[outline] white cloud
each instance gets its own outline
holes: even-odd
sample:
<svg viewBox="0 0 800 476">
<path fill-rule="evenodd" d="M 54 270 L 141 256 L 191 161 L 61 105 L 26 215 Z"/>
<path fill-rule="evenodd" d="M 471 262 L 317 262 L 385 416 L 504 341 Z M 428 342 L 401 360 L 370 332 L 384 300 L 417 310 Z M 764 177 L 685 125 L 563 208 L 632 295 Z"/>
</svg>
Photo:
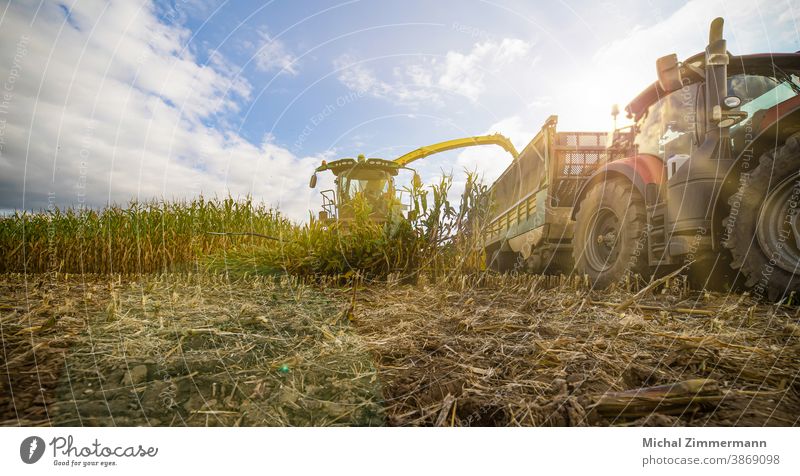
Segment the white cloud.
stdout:
<svg viewBox="0 0 800 476">
<path fill-rule="evenodd" d="M 6 95 L 0 97 L 0 208 L 37 208 L 47 206 L 51 199 L 59 206 L 83 203 L 90 206 L 103 206 L 108 202 L 125 203 L 132 198 L 183 198 L 204 195 L 248 195 L 276 206 L 295 218 L 306 218 L 308 208 L 316 208 L 317 195 L 307 188 L 307 178 L 319 159 L 312 157 L 297 157 L 268 137 L 260 144 L 251 144 L 236 133 L 208 126 L 216 115 L 238 110 L 239 101 L 249 98 L 251 87 L 219 53 L 212 53 L 209 65 L 201 65 L 184 47 L 189 31 L 160 23 L 151 4 L 96 1 L 79 1 L 71 12 L 72 25 L 64 23 L 64 13 L 55 2 L 45 2 L 31 23 L 33 8 L 11 4 L 0 27 L 0 84 L 13 83 Z"/>
<path fill-rule="evenodd" d="M 413 85 L 422 88 L 429 88 L 433 87 L 433 72 L 429 69 L 417 64 L 412 64 L 405 69 L 405 73 Z M 400 71 L 399 67 L 394 74 L 398 75 Z"/>
<path fill-rule="evenodd" d="M 443 70 L 437 82 L 441 87 L 462 95 L 475 102 L 485 90 L 484 78 L 487 74 L 498 75 L 503 68 L 527 56 L 531 46 L 527 42 L 517 39 L 504 38 L 499 44 L 491 40 L 483 43 L 476 44 L 468 54 L 451 51 L 446 54 Z"/>
<path fill-rule="evenodd" d="M 418 104 L 422 101 L 431 101 L 436 104 L 443 104 L 442 97 L 447 93 L 455 94 L 476 102 L 487 91 L 486 76 L 501 77 L 505 74 L 514 74 L 511 68 L 529 55 L 531 48 L 530 43 L 519 39 L 506 38 L 499 42 L 491 40 L 475 44 L 469 52 L 465 53 L 454 51 L 447 52 L 441 61 L 437 58 L 427 58 L 420 61 L 395 67 L 392 71 L 393 77 L 392 81 L 381 80 L 373 70 L 349 55 L 342 56 L 333 62 L 336 69 L 344 68 L 337 77 L 349 89 L 365 93 L 400 104 Z M 527 66 L 531 66 L 535 62 L 533 58 Z"/>
<path fill-rule="evenodd" d="M 430 84 L 430 72 L 417 65 L 413 65 L 405 69 L 395 68 L 394 73 L 396 80 L 391 83 L 379 79 L 372 70 L 363 64 L 356 62 L 352 56 L 344 55 L 334 60 L 334 68 L 341 69 L 338 78 L 347 88 L 360 94 L 365 94 L 375 97 L 389 100 L 395 103 L 410 105 L 418 105 L 423 101 L 429 101 L 436 104 L 441 104 L 440 93 Z"/>
<path fill-rule="evenodd" d="M 259 34 L 261 41 L 255 54 L 255 59 L 257 67 L 263 71 L 272 71 L 276 70 L 294 75 L 298 74 L 297 65 L 297 59 L 293 54 L 289 53 L 283 42 L 273 38 L 267 33 L 262 30 Z"/>
</svg>

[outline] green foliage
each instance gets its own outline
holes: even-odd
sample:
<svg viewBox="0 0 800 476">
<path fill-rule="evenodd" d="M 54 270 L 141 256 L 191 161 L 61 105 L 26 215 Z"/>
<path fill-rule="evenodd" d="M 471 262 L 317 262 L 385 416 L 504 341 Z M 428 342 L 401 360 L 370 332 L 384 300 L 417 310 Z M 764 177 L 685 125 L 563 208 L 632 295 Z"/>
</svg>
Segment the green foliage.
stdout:
<svg viewBox="0 0 800 476">
<path fill-rule="evenodd" d="M 335 222 L 322 222 L 312 219 L 307 225 L 293 229 L 292 234 L 277 246 L 245 251 L 238 256 L 228 255 L 228 262 L 249 262 L 255 272 L 267 262 L 270 266 L 301 276 L 358 274 L 362 276 L 375 278 L 397 273 L 403 276 L 414 276 L 422 270 L 435 274 L 475 265 L 478 260 L 474 259 L 479 233 L 465 233 L 474 227 L 479 208 L 485 204 L 486 187 L 476 183 L 475 174 L 469 174 L 465 193 L 457 210 L 450 202 L 448 196 L 452 183 L 452 176 L 443 176 L 439 182 L 428 187 L 416 184 L 404 190 L 410 195 L 410 208 L 405 217 L 396 211 L 383 222 L 376 222 L 368 201 L 357 199 L 353 201 L 354 219 Z"/>
<path fill-rule="evenodd" d="M 0 272 L 137 273 L 198 269 L 238 273 L 268 274 L 284 272 L 300 276 L 341 275 L 356 273 L 366 277 L 384 277 L 392 272 L 413 277 L 422 270 L 436 274 L 476 265 L 475 252 L 480 234 L 475 231 L 485 202 L 486 187 L 476 183 L 475 176 L 471 174 L 459 208 L 454 207 L 448 199 L 453 177 L 446 176 L 428 188 L 416 183 L 404 190 L 410 195 L 410 209 L 404 215 L 397 208 L 384 221 L 377 221 L 368 201 L 360 198 L 353 201 L 353 219 L 323 222 L 313 219 L 303 225 L 294 224 L 272 209 L 253 203 L 251 199 L 199 199 L 181 202 L 132 202 L 125 208 L 114 206 L 101 210 L 56 209 L 38 213 L 19 213 L 0 219 Z M 252 233 L 278 238 L 273 240 L 256 236 L 216 235 L 209 232 Z"/>
<path fill-rule="evenodd" d="M 114 206 L 99 211 L 91 209 L 55 209 L 36 213 L 18 212 L 11 216 L 0 218 L 0 272 L 46 272 L 53 271 L 73 273 L 139 273 L 192 268 L 196 266 L 199 259 L 216 252 L 263 246 L 265 239 L 252 236 L 228 236 L 212 235 L 207 232 L 256 233 L 278 237 L 289 232 L 293 225 L 276 211 L 253 203 L 249 197 L 241 201 L 232 198 L 207 200 L 202 197 L 191 201 L 171 202 L 132 202 L 125 208 Z"/>
</svg>

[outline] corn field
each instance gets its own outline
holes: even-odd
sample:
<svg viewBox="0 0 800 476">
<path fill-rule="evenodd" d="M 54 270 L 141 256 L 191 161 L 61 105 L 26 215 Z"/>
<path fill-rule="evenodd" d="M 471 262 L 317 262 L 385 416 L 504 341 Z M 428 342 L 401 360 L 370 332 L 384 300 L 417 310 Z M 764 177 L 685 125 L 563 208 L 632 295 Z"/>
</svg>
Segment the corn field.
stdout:
<svg viewBox="0 0 800 476">
<path fill-rule="evenodd" d="M 384 277 L 395 272 L 413 276 L 422 271 L 440 274 L 448 270 L 475 267 L 476 233 L 471 233 L 486 214 L 481 211 L 486 188 L 476 183 L 472 175 L 457 210 L 447 198 L 453 180 L 448 175 L 429 187 L 413 186 L 407 190 L 411 197 L 412 207 L 404 217 L 395 217 L 385 223 L 370 221 L 371 211 L 367 202 L 357 204 L 354 220 L 346 222 L 322 222 L 312 219 L 306 224 L 293 223 L 275 210 L 253 202 L 251 198 L 199 199 L 179 202 L 132 202 L 126 207 L 113 206 L 100 210 L 54 209 L 38 213 L 20 212 L 0 219 L 0 272 L 128 274 L 207 269 L 218 272 L 265 274 L 284 272 L 300 276 L 337 275 L 352 272 L 374 277 Z"/>
<path fill-rule="evenodd" d="M 213 257 L 215 267 L 257 274 L 263 272 L 265 267 L 304 277 L 357 274 L 370 278 L 384 278 L 390 275 L 397 275 L 414 280 L 420 272 L 437 276 L 449 273 L 475 270 L 482 262 L 478 252 L 479 229 L 488 216 L 485 210 L 487 187 L 476 182 L 475 175 L 468 174 L 467 186 L 457 210 L 447 197 L 452 184 L 452 176 L 443 176 L 439 182 L 426 187 L 415 186 L 405 189 L 411 198 L 411 206 L 405 216 L 390 216 L 386 222 L 380 223 L 370 219 L 372 211 L 367 200 L 353 200 L 354 220 L 324 223 L 313 219 L 307 224 L 295 227 L 277 243 L 255 248 L 243 248 Z"/>
<path fill-rule="evenodd" d="M 254 203 L 249 197 L 239 201 L 229 197 L 224 199 L 198 199 L 180 202 L 132 202 L 126 207 L 112 206 L 99 211 L 91 209 L 57 209 L 38 213 L 20 212 L 0 219 L 0 272 L 119 273 L 123 274 L 192 269 L 199 265 L 205 256 L 222 251 L 263 245 L 263 239 L 255 236 L 217 235 L 208 232 L 255 233 L 277 237 L 285 234 L 294 226 L 276 210 Z"/>
</svg>

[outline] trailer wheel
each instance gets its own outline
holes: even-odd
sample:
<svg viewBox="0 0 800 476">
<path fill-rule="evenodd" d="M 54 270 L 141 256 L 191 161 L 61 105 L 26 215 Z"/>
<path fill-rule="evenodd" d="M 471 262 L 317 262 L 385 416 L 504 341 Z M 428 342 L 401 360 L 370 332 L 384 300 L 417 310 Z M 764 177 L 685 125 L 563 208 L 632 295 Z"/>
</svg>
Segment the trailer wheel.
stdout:
<svg viewBox="0 0 800 476">
<path fill-rule="evenodd" d="M 648 265 L 647 261 L 646 212 L 643 199 L 628 180 L 621 178 L 615 178 L 596 184 L 590 188 L 577 213 L 573 243 L 573 255 L 576 273 L 588 275 L 596 288 L 602 289 L 622 279 L 628 274 L 646 275 Z"/>
<path fill-rule="evenodd" d="M 724 231 L 726 238 L 722 243 L 730 250 L 733 257 L 731 266 L 743 275 L 746 287 L 754 288 L 755 293 L 773 300 L 778 300 L 800 290 L 800 132 L 788 137 L 783 146 L 767 152 L 760 157 L 759 164 L 748 177 L 742 179 L 738 192 L 727 200 L 732 210 L 724 222 Z"/>
</svg>

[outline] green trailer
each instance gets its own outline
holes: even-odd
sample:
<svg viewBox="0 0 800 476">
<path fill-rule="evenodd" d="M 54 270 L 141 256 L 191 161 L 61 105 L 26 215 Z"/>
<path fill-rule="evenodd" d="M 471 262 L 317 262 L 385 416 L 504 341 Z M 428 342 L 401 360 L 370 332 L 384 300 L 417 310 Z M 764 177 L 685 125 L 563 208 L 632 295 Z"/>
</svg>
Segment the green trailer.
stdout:
<svg viewBox="0 0 800 476">
<path fill-rule="evenodd" d="M 516 269 L 540 273 L 566 273 L 572 270 L 572 252 L 573 222 L 571 218 L 576 197 L 585 180 L 601 164 L 623 155 L 607 148 L 608 132 L 557 132 L 557 115 L 549 117 L 539 132 L 493 184 L 490 188 L 490 217 L 483 233 L 483 243 L 487 268 L 503 272 Z"/>
</svg>

